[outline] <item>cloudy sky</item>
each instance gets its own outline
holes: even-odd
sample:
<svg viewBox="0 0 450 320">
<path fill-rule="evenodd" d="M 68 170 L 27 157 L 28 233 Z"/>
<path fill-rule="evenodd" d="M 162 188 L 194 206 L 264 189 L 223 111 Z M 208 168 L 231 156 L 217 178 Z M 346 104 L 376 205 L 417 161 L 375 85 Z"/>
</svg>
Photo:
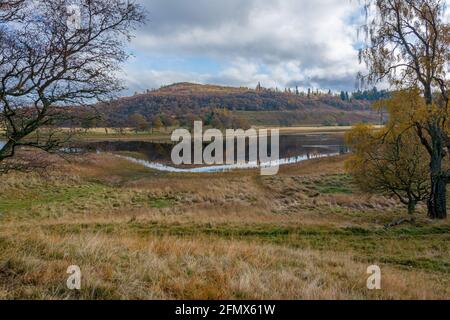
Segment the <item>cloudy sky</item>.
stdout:
<svg viewBox="0 0 450 320">
<path fill-rule="evenodd" d="M 133 56 L 125 67 L 125 76 L 130 93 L 173 83 L 187 81 L 191 82 L 254 87 L 260 81 L 264 87 L 308 87 L 337 90 L 354 90 L 356 73 L 363 67 L 358 62 L 358 45 L 357 28 L 363 21 L 363 11 L 356 0 L 161 0 L 139 0 L 145 7 L 148 12 L 149 20 L 145 27 L 138 30 L 136 38 L 130 43 Z"/>
</svg>

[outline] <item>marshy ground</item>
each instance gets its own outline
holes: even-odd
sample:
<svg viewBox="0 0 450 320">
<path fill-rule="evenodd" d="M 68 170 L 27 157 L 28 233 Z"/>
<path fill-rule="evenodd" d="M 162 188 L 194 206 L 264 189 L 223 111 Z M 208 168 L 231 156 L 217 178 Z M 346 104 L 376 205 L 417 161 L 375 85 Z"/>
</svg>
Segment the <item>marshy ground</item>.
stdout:
<svg viewBox="0 0 450 320">
<path fill-rule="evenodd" d="M 393 199 L 382 196 L 360 193 L 344 170 L 344 156 L 310 161 L 282 168 L 278 176 L 262 177 L 256 170 L 209 174 L 172 174 L 152 171 L 107 154 L 91 154 L 73 158 L 70 163 L 60 160 L 54 168 L 43 173 L 11 173 L 0 177 L 0 298 L 9 299 L 308 299 L 450 299 L 450 223 L 446 221 L 431 221 L 426 218 L 424 208 L 420 208 L 415 223 L 384 229 L 385 224 L 406 215 L 406 210 Z M 382 289 L 373 291 L 366 289 L 367 266 L 378 264 L 382 271 Z M 80 291 L 71 291 L 66 288 L 67 267 L 71 265 L 79 265 L 82 273 L 82 287 Z"/>
</svg>

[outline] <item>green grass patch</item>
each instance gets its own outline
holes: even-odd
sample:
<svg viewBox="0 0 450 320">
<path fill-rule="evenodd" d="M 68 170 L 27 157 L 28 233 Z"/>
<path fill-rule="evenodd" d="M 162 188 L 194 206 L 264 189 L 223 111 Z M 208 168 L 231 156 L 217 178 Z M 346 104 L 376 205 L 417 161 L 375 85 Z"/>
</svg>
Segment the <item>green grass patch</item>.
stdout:
<svg viewBox="0 0 450 320">
<path fill-rule="evenodd" d="M 351 176 L 344 174 L 338 174 L 336 175 L 332 175 L 316 180 L 314 184 L 314 189 L 323 194 L 354 194 L 354 188 L 352 184 Z"/>
<path fill-rule="evenodd" d="M 150 198 L 150 199 L 149 203 L 151 208 L 155 208 L 160 209 L 173 207 L 176 203 L 176 199 L 169 197 L 163 197 L 159 198 L 155 197 L 156 198 Z"/>
<path fill-rule="evenodd" d="M 56 217 L 72 213 L 78 214 L 91 213 L 107 210 L 113 211 L 134 208 L 157 208 L 159 209 L 173 207 L 176 203 L 176 199 L 169 196 L 155 196 L 154 194 L 144 190 L 136 190 L 106 185 L 98 181 L 96 182 L 92 181 L 81 184 L 35 184 L 27 190 L 10 190 L 6 193 L 0 196 L 0 213 L 3 218 L 7 217 L 11 219 L 23 219 L 31 217 Z"/>
<path fill-rule="evenodd" d="M 84 198 L 90 197 L 99 193 L 104 193 L 110 191 L 107 187 L 97 184 L 84 184 L 86 185 L 50 186 L 43 186 L 36 188 L 31 188 L 28 190 L 23 190 L 20 192 L 11 192 L 7 195 L 0 197 L 0 212 L 9 212 L 29 210 L 37 206 L 43 206 L 50 207 L 56 204 L 64 203 L 67 204 L 73 204 Z"/>
</svg>

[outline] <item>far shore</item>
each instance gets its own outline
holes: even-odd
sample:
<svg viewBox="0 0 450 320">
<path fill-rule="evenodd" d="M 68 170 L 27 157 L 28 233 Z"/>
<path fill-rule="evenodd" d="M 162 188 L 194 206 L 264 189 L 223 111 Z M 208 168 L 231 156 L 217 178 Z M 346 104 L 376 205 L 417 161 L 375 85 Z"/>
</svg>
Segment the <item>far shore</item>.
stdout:
<svg viewBox="0 0 450 320">
<path fill-rule="evenodd" d="M 78 128 L 74 129 L 66 128 L 62 128 L 63 132 L 73 130 L 77 131 L 72 140 L 81 142 L 84 141 L 143 141 L 160 142 L 162 143 L 171 141 L 171 134 L 175 128 L 163 128 L 159 130 L 147 131 L 142 131 L 136 132 L 130 128 L 125 128 L 120 132 L 113 128 L 94 128 L 86 129 Z M 285 127 L 253 126 L 252 128 L 259 130 L 262 129 L 266 129 L 271 130 L 278 129 L 281 135 L 294 135 L 317 134 L 343 134 L 351 130 L 353 126 L 307 126 Z M 374 125 L 374 128 L 378 129 L 383 126 L 378 125 Z M 2 137 L 2 131 L 0 131 L 0 140 Z"/>
</svg>

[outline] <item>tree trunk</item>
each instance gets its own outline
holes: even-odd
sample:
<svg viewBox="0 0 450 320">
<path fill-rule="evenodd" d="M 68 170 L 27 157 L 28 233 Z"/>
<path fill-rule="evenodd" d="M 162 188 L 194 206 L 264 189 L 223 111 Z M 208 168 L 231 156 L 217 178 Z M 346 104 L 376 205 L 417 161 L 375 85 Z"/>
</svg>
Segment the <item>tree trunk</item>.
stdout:
<svg viewBox="0 0 450 320">
<path fill-rule="evenodd" d="M 408 213 L 409 215 L 413 215 L 415 211 L 416 206 L 416 202 L 414 200 L 410 200 L 408 204 Z"/>
<path fill-rule="evenodd" d="M 9 158 L 13 155 L 14 155 L 14 141 L 10 139 L 0 150 L 0 162 L 1 162 L 6 159 Z"/>
<path fill-rule="evenodd" d="M 431 141 L 430 161 L 431 191 L 428 203 L 428 214 L 431 219 L 447 219 L 446 196 L 447 198 L 446 187 L 447 180 L 445 171 L 443 173 L 442 163 L 444 156 L 444 132 L 435 118 L 428 130 L 429 130 Z M 424 94 L 427 105 L 432 107 L 433 101 L 431 86 L 430 84 L 424 86 Z"/>
<path fill-rule="evenodd" d="M 430 218 L 435 219 L 447 219 L 446 196 L 447 196 L 446 187 L 447 180 L 445 174 L 442 170 L 442 161 L 443 157 L 442 152 L 442 148 L 436 147 L 435 143 L 433 143 L 435 146 L 431 159 L 430 167 L 431 173 L 431 191 L 430 196 L 428 202 L 428 213 Z"/>
<path fill-rule="evenodd" d="M 437 174 L 433 176 L 431 181 L 432 185 L 430 198 L 428 202 L 428 213 L 431 219 L 447 219 L 446 202 L 446 180 L 439 171 Z"/>
</svg>

